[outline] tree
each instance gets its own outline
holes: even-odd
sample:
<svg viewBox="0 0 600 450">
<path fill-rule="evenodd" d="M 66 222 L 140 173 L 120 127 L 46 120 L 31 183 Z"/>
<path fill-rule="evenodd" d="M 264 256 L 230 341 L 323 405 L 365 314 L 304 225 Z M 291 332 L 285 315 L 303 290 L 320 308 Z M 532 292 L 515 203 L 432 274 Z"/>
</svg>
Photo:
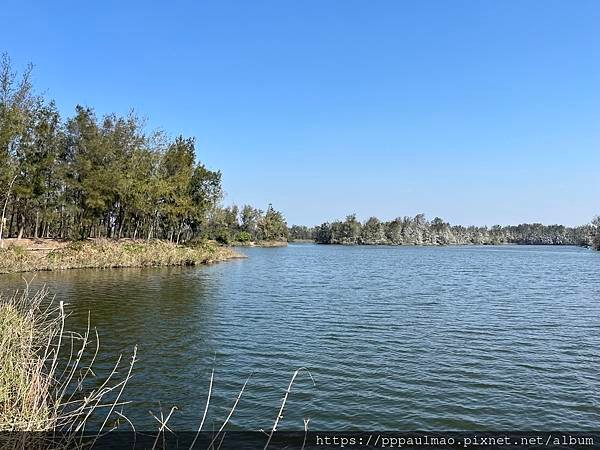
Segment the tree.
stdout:
<svg viewBox="0 0 600 450">
<path fill-rule="evenodd" d="M 6 222 L 6 210 L 10 196 L 10 193 L 15 180 L 16 180 L 16 176 L 14 176 L 7 188 L 5 196 L 6 197 L 3 205 L 2 214 L 0 220 L 0 248 L 4 248 L 3 233 Z"/>
<path fill-rule="evenodd" d="M 337 237 L 340 242 L 346 244 L 357 244 L 360 239 L 362 230 L 362 226 L 360 222 L 356 219 L 356 214 L 352 214 L 347 216 L 344 222 L 340 224 L 339 228 L 338 237 Z"/>
<path fill-rule="evenodd" d="M 431 232 L 430 235 L 430 243 L 442 245 L 448 245 L 453 241 L 453 237 L 450 232 L 450 227 L 448 223 L 444 222 L 441 218 L 435 217 L 432 221 L 430 225 Z"/>
<path fill-rule="evenodd" d="M 372 245 L 377 244 L 384 244 L 387 242 L 385 234 L 384 229 L 381 222 L 376 217 L 372 217 L 367 220 L 362 228 L 361 239 L 361 243 L 366 244 Z"/>
<path fill-rule="evenodd" d="M 289 228 L 288 237 L 290 241 L 299 240 L 315 240 L 315 228 L 310 228 L 306 226 L 302 226 L 295 225 Z"/>
<path fill-rule="evenodd" d="M 31 76 L 32 66 L 28 65 L 18 81 L 17 73 L 13 69 L 8 54 L 4 53 L 0 60 L 0 185 L 7 186 L 16 173 L 17 169 L 15 158 L 16 149 L 23 137 L 30 113 L 32 105 L 35 101 L 32 91 Z"/>
<path fill-rule="evenodd" d="M 18 236 L 21 236 L 28 226 L 31 234 L 36 238 L 46 230 L 49 222 L 54 219 L 51 213 L 56 204 L 60 187 L 59 172 L 60 157 L 59 151 L 64 141 L 64 135 L 59 115 L 54 102 L 46 103 L 40 97 L 32 107 L 29 113 L 26 126 L 23 130 L 21 139 L 15 149 L 14 159 L 17 170 L 13 208 L 17 215 L 18 229 Z"/>
<path fill-rule="evenodd" d="M 206 219 L 207 214 L 216 207 L 223 197 L 223 193 L 221 185 L 221 171 L 209 171 L 204 165 L 198 164 L 194 170 L 190 186 L 190 193 L 194 207 L 194 212 L 192 224 L 193 231 L 198 231 Z M 235 222 L 237 223 L 237 206 L 235 212 L 236 218 Z"/>
<path fill-rule="evenodd" d="M 272 240 L 277 241 L 287 241 L 288 232 L 285 220 L 281 212 L 275 210 L 271 204 L 269 204 L 264 216 L 261 219 L 258 226 L 259 230 L 258 236 L 260 240 L 264 240 L 268 241 Z"/>
<path fill-rule="evenodd" d="M 252 240 L 257 240 L 258 232 L 258 223 L 262 213 L 258 210 L 249 205 L 244 205 L 242 209 L 240 217 L 241 221 L 240 228 L 241 226 L 241 230 L 247 232 L 251 236 Z"/>
<path fill-rule="evenodd" d="M 387 242 L 393 245 L 399 245 L 403 244 L 402 227 L 402 218 L 397 218 L 392 221 L 384 224 L 384 228 L 385 236 Z"/>
<path fill-rule="evenodd" d="M 332 244 L 332 234 L 331 225 L 328 223 L 324 223 L 319 226 L 315 227 L 315 242 L 321 244 Z"/>
<path fill-rule="evenodd" d="M 592 247 L 596 250 L 600 250 L 600 216 L 597 216 L 593 219 L 592 224 L 593 228 Z"/>
</svg>

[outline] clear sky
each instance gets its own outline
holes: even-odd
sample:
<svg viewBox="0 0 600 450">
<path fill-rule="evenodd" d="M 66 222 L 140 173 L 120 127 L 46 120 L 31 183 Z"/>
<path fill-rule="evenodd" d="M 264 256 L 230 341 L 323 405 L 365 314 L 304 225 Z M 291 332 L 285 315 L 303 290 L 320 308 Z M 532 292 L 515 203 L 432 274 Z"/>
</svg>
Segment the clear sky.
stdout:
<svg viewBox="0 0 600 450">
<path fill-rule="evenodd" d="M 341 1 L 106 1 L 98 2 L 5 0 L 0 8 L 0 51 L 7 51 L 17 67 L 34 62 L 36 87 L 55 99 L 64 115 L 71 115 L 77 103 L 95 107 L 98 113 L 125 113 L 132 108 L 172 135 L 196 136 L 198 156 L 212 169 L 222 169 L 226 203 L 250 204 L 265 208 L 270 201 L 292 223 L 311 225 L 356 212 L 361 220 L 373 215 L 386 219 L 423 212 L 430 218 L 438 215 L 453 223 L 490 225 L 538 221 L 545 223 L 583 224 L 600 212 L 600 1 L 491 1 Z"/>
</svg>

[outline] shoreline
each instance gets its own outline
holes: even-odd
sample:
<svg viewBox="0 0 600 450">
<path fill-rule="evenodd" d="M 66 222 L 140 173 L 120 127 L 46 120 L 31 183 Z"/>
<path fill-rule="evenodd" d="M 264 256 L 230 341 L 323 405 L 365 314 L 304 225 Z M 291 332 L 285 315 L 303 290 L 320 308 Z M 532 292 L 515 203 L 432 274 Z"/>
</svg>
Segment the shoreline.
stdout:
<svg viewBox="0 0 600 450">
<path fill-rule="evenodd" d="M 288 241 L 281 241 L 269 240 L 267 241 L 253 241 L 245 242 L 235 241 L 230 244 L 231 247 L 238 247 L 245 248 L 252 247 L 263 248 L 267 248 L 288 247 Z"/>
<path fill-rule="evenodd" d="M 211 240 L 195 246 L 184 246 L 161 240 L 141 240 L 123 239 L 119 240 L 97 239 L 90 239 L 82 241 L 67 241 L 48 239 L 23 239 L 19 241 L 13 239 L 4 241 L 5 248 L 0 250 L 0 274 L 79 269 L 141 268 L 146 267 L 165 267 L 207 265 L 234 259 L 247 258 L 230 247 L 221 246 Z"/>
</svg>

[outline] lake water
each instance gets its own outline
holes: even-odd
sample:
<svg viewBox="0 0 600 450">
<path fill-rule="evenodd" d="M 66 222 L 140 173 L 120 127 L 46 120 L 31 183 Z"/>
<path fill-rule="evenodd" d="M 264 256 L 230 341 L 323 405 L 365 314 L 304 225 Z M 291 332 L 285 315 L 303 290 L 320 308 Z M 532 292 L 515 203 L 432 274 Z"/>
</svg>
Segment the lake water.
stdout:
<svg viewBox="0 0 600 450">
<path fill-rule="evenodd" d="M 303 366 L 309 368 L 316 383 L 315 387 L 306 373 L 300 373 L 286 407 L 282 429 L 303 429 L 303 417 L 311 417 L 311 430 L 358 429 L 398 430 L 545 429 L 597 429 L 600 420 L 600 253 L 573 247 L 504 246 L 494 247 L 353 247 L 300 245 L 283 248 L 244 248 L 249 258 L 200 268 L 79 270 L 37 274 L 32 285 L 46 284 L 58 298 L 66 301 L 72 314 L 67 325 L 82 330 L 89 310 L 101 340 L 99 372 L 105 371 L 121 352 L 127 357 L 137 343 L 139 360 L 123 397 L 133 402 L 124 409 L 139 429 L 156 429 L 156 422 L 148 412 L 179 406 L 170 422 L 176 430 L 195 429 L 202 415 L 212 366 L 216 373 L 207 429 L 220 426 L 247 376 L 252 375 L 231 422 L 235 428 L 270 429 L 294 369 Z M 20 275 L 0 276 L 3 290 L 22 284 Z"/>
</svg>

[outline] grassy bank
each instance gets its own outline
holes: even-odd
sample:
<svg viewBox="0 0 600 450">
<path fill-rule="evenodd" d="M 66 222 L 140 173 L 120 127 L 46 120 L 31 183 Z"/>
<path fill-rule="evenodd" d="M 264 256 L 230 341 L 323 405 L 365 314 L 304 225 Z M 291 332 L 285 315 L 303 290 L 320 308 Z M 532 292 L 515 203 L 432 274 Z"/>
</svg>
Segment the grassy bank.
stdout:
<svg viewBox="0 0 600 450">
<path fill-rule="evenodd" d="M 228 247 L 223 247 L 213 242 L 205 242 L 192 247 L 178 245 L 165 241 L 158 241 L 126 240 L 116 241 L 103 239 L 58 243 L 54 241 L 49 242 L 38 241 L 38 246 L 20 245 L 18 241 L 10 243 L 8 247 L 0 250 L 0 273 L 8 273 L 38 271 L 59 270 L 78 268 L 155 267 L 160 266 L 183 266 L 213 263 L 243 256 Z"/>
</svg>

